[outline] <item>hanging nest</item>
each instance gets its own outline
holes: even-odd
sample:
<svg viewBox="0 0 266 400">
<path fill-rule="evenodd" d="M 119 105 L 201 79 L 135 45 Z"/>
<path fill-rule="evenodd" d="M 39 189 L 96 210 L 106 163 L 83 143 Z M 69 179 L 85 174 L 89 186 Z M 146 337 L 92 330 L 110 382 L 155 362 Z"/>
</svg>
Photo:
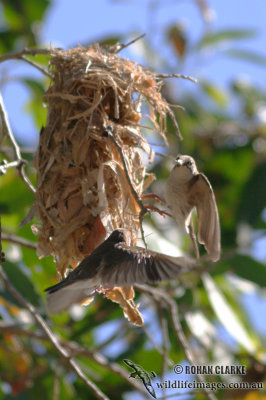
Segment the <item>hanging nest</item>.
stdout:
<svg viewBox="0 0 266 400">
<path fill-rule="evenodd" d="M 88 48 L 78 47 L 67 51 L 54 49 L 51 53 L 50 66 L 53 77 L 52 84 L 44 97 L 48 105 L 47 123 L 41 132 L 39 145 L 35 158 L 35 166 L 37 170 L 37 186 L 36 201 L 42 226 L 33 228 L 38 235 L 38 253 L 40 257 L 51 255 L 56 259 L 58 275 L 61 279 L 70 264 L 73 268 L 102 242 L 110 232 L 119 227 L 128 228 L 131 232 L 132 243 L 135 239 L 139 228 L 140 205 L 132 194 L 132 187 L 140 197 L 145 186 L 146 173 L 140 154 L 141 149 L 152 159 L 153 153 L 148 143 L 141 134 L 140 126 L 142 101 L 149 105 L 149 117 L 155 130 L 159 131 L 166 141 L 165 134 L 167 112 L 174 116 L 168 105 L 161 97 L 161 83 L 155 74 L 138 64 L 117 56 L 113 48 L 101 48 L 98 44 Z M 138 325 L 142 325 L 142 318 L 133 302 L 134 292 L 129 288 L 118 288 L 107 292 L 106 296 L 120 304 L 130 321 Z M 112 138 L 106 136 L 106 127 L 112 130 Z"/>
</svg>

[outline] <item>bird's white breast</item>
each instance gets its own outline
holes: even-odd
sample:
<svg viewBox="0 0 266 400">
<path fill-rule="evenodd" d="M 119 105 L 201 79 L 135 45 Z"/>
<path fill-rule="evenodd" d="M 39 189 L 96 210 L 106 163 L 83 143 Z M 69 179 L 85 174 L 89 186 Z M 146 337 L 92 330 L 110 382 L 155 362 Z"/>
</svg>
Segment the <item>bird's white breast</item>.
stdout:
<svg viewBox="0 0 266 400">
<path fill-rule="evenodd" d="M 166 203 L 170 210 L 172 215 L 176 220 L 179 226 L 183 231 L 187 232 L 187 228 L 186 226 L 190 217 L 191 212 L 191 208 L 187 201 L 187 197 L 188 183 L 193 176 L 191 172 L 188 168 L 182 166 L 173 168 L 166 183 L 165 196 Z"/>
</svg>

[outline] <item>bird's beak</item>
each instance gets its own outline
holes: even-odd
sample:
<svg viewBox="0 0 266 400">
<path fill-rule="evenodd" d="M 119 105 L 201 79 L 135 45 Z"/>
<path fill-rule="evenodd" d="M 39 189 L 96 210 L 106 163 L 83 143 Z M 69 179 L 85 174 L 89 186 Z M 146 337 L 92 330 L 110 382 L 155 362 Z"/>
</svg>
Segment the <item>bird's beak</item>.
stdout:
<svg viewBox="0 0 266 400">
<path fill-rule="evenodd" d="M 180 167 L 178 166 L 182 166 L 184 163 L 184 161 L 182 159 L 178 159 L 174 161 L 174 165 Z"/>
</svg>

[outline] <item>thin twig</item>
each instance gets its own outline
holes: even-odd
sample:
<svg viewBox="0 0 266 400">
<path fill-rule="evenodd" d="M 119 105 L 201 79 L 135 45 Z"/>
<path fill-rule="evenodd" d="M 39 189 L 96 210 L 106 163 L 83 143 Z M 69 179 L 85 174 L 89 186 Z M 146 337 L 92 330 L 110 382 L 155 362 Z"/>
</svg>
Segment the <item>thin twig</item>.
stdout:
<svg viewBox="0 0 266 400">
<path fill-rule="evenodd" d="M 37 244 L 33 242 L 23 238 L 10 234 L 2 233 L 2 240 L 5 241 L 21 245 L 30 249 L 35 250 L 37 249 Z"/>
<path fill-rule="evenodd" d="M 67 363 L 71 368 L 77 375 L 86 385 L 95 396 L 98 400 L 110 400 L 89 378 L 85 376 L 85 375 L 79 366 L 76 362 L 71 356 L 68 350 L 63 347 L 58 340 L 39 313 L 37 311 L 34 306 L 27 301 L 17 290 L 9 280 L 6 275 L 1 266 L 0 267 L 0 275 L 6 287 L 9 291 L 18 301 L 22 306 L 28 310 L 54 347 L 59 354 Z M 1 224 L 0 226 L 0 244 L 1 242 Z M 0 253 L 2 249 L 2 245 L 0 245 Z"/>
<path fill-rule="evenodd" d="M 156 78 L 160 79 L 175 78 L 180 78 L 192 81 L 192 82 L 196 83 L 198 82 L 197 79 L 190 76 L 185 75 L 181 74 L 176 74 L 172 73 L 174 74 L 156 74 Z"/>
<path fill-rule="evenodd" d="M 163 351 L 162 358 L 161 379 L 163 382 L 165 379 L 165 375 L 167 371 L 167 367 L 169 362 L 169 353 L 170 345 L 168 332 L 168 328 L 167 321 L 163 313 L 163 309 L 162 308 L 161 303 L 157 302 L 156 304 L 158 313 L 159 321 L 160 319 L 161 328 L 163 336 L 163 345 L 162 347 Z M 165 387 L 163 387 L 162 390 L 163 398 L 166 399 L 166 394 Z"/>
<path fill-rule="evenodd" d="M 0 57 L 0 63 L 8 60 L 17 59 L 21 59 L 23 56 L 30 55 L 34 56 L 40 54 L 50 55 L 51 51 L 50 49 L 28 49 L 26 48 L 19 52 L 14 52 L 6 54 Z"/>
<path fill-rule="evenodd" d="M 168 114 L 169 114 L 174 125 L 176 129 L 178 138 L 182 141 L 183 139 L 183 137 L 182 137 L 178 123 L 176 119 L 173 111 L 168 107 Z"/>
<path fill-rule="evenodd" d="M 31 154 L 35 153 L 35 149 L 34 148 L 30 148 L 22 147 L 20 148 L 21 152 L 21 153 L 30 154 Z M 8 146 L 1 146 L 0 148 L 0 152 L 9 153 L 13 152 L 13 151 L 12 147 Z"/>
<path fill-rule="evenodd" d="M 51 79 L 53 79 L 53 75 L 46 69 L 37 63 L 23 55 L 22 54 L 21 59 L 25 61 L 29 64 L 33 66 L 37 69 L 41 71 L 43 74 L 47 76 Z"/>
<path fill-rule="evenodd" d="M 5 262 L 5 255 L 2 251 L 2 232 L 1 219 L 1 215 L 0 217 L 0 269 L 1 267 L 1 263 Z"/>
<path fill-rule="evenodd" d="M 15 139 L 13 134 L 9 123 L 7 114 L 6 110 L 4 106 L 3 99 L 1 93 L 0 94 L 0 113 L 2 121 L 2 128 L 4 132 L 4 134 L 8 135 L 14 149 L 17 160 L 21 160 L 22 159 L 19 146 L 18 145 Z"/>
<path fill-rule="evenodd" d="M 129 187 L 132 194 L 140 209 L 139 216 L 140 229 L 141 233 L 142 239 L 146 248 L 147 248 L 147 245 L 145 239 L 143 227 L 142 225 L 143 219 L 145 215 L 148 211 L 148 209 L 144 206 L 140 197 L 134 188 L 131 181 L 128 171 L 126 162 L 124 157 L 122 148 L 120 144 L 118 143 L 113 135 L 113 129 L 110 125 L 105 128 L 104 134 L 112 140 L 118 151 L 124 168 L 124 170 Z"/>
<path fill-rule="evenodd" d="M 19 167 L 21 163 L 21 160 L 18 160 L 7 163 L 6 160 L 3 160 L 3 164 L 1 165 L 0 166 L 0 175 L 3 174 L 3 175 L 6 174 L 6 170 L 10 168 Z"/>
<path fill-rule="evenodd" d="M 60 383 L 58 369 L 59 369 L 59 365 L 57 363 L 55 370 L 55 374 L 54 378 L 53 389 L 52 400 L 58 400 L 60 388 Z"/>
<path fill-rule="evenodd" d="M 126 44 L 120 44 L 118 45 L 116 50 L 115 53 L 117 53 L 121 51 L 125 48 L 128 47 L 133 44 L 137 41 L 143 38 L 143 36 L 144 38 L 146 34 L 143 34 L 139 36 Z"/>
<path fill-rule="evenodd" d="M 188 342 L 183 331 L 179 316 L 179 314 L 176 303 L 173 299 L 169 297 L 168 300 L 169 310 L 172 323 L 175 333 L 182 345 L 188 360 L 192 366 L 195 366 L 195 361 L 193 356 L 190 350 Z M 197 374 L 198 379 L 204 384 L 204 388 L 203 389 L 210 400 L 217 400 L 216 396 L 210 391 L 210 389 L 206 387 L 206 382 L 204 376 L 200 374 Z"/>
<path fill-rule="evenodd" d="M 67 363 L 71 368 L 77 375 L 86 385 L 95 396 L 100 400 L 110 400 L 89 378 L 85 376 L 85 375 L 74 359 L 73 359 L 68 350 L 67 350 L 61 345 L 59 341 L 50 329 L 44 320 L 32 304 L 31 304 L 26 300 L 23 297 L 11 283 L 8 279 L 2 268 L 0 266 L 0 275 L 5 285 L 12 295 L 18 300 L 20 304 L 28 310 L 36 321 L 38 325 L 42 328 L 47 337 L 59 354 Z"/>
<path fill-rule="evenodd" d="M 21 324 L 9 324 L 3 321 L 0 321 L 0 333 L 5 334 L 12 334 L 20 336 L 24 336 L 35 339 L 40 340 L 48 340 L 46 336 L 45 336 L 39 331 L 35 331 L 35 332 L 28 330 L 24 329 Z"/>
<path fill-rule="evenodd" d="M 16 161 L 18 162 L 17 169 L 20 175 L 20 176 L 28 188 L 34 193 L 36 192 L 35 188 L 34 187 L 29 180 L 25 173 L 24 169 L 26 161 L 22 158 L 20 149 L 16 141 L 10 126 L 6 110 L 4 106 L 3 99 L 1 93 L 0 94 L 0 112 L 2 123 L 2 127 L 4 134 L 6 134 L 11 142 L 16 156 Z"/>
<path fill-rule="evenodd" d="M 126 370 L 118 364 L 108 361 L 108 359 L 101 354 L 97 352 L 86 349 L 78 345 L 77 343 L 71 342 L 72 343 L 68 343 L 70 347 L 68 348 L 72 349 L 73 353 L 78 355 L 88 357 L 92 359 L 99 364 L 106 367 L 109 370 L 114 373 L 118 376 L 127 381 L 127 383 L 131 386 L 136 390 L 140 391 L 142 394 L 146 396 L 147 392 L 143 389 L 142 385 L 136 380 L 134 380 L 130 379 L 127 370 Z"/>
<path fill-rule="evenodd" d="M 115 340 L 119 340 L 120 336 L 124 333 L 124 329 L 128 326 L 128 321 L 127 323 L 126 319 L 120 327 L 118 332 L 115 330 L 109 337 L 98 345 L 97 344 L 94 348 L 95 351 L 100 351 L 103 349 Z"/>
<path fill-rule="evenodd" d="M 141 384 L 137 381 L 129 378 L 129 375 L 126 369 L 125 369 L 118 364 L 110 361 L 104 356 L 97 351 L 93 350 L 94 351 L 89 350 L 78 344 L 74 342 L 70 342 L 63 340 L 58 341 L 70 352 L 72 356 L 82 356 L 90 359 L 94 361 L 98 364 L 104 367 L 126 381 L 132 388 L 139 391 L 144 395 L 146 395 L 146 392 Z M 29 337 L 35 339 L 43 341 L 49 341 L 48 337 L 43 335 L 40 331 L 33 332 L 26 329 L 19 325 L 8 324 L 0 321 L 0 333 L 7 334 L 13 334 L 21 336 Z"/>
<path fill-rule="evenodd" d="M 144 324 L 141 328 L 144 332 L 147 337 L 147 338 L 152 344 L 158 353 L 163 356 L 164 352 L 162 348 L 158 345 L 149 332 L 145 327 L 145 325 Z M 169 367 L 173 367 L 174 365 L 174 361 L 168 358 L 167 362 Z"/>
<path fill-rule="evenodd" d="M 195 361 L 193 356 L 190 350 L 188 342 L 183 331 L 179 316 L 179 314 L 176 302 L 170 297 L 166 291 L 161 288 L 156 288 L 145 285 L 134 285 L 134 288 L 142 292 L 152 296 L 156 302 L 161 301 L 159 302 L 167 306 L 173 327 L 176 336 L 179 340 L 183 348 L 187 358 L 191 365 L 196 367 Z M 204 376 L 200 374 L 196 374 L 200 382 L 204 383 L 204 387 L 203 389 L 210 400 L 217 400 L 216 396 L 206 387 L 206 382 Z"/>
</svg>

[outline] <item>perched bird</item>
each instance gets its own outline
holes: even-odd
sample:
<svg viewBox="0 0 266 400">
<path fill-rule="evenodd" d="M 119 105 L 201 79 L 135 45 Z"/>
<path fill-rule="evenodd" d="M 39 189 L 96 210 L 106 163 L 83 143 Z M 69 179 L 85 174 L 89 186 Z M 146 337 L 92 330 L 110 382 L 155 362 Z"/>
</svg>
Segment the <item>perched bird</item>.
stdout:
<svg viewBox="0 0 266 400">
<path fill-rule="evenodd" d="M 216 262 L 220 257 L 220 228 L 219 217 L 215 198 L 213 190 L 209 181 L 205 175 L 198 172 L 194 159 L 187 155 L 178 155 L 174 162 L 174 166 L 166 183 L 165 200 L 173 216 L 182 230 L 191 236 L 196 252 L 198 259 L 198 248 L 192 223 L 192 210 L 196 207 L 198 220 L 198 241 L 205 246 L 211 260 Z"/>
<path fill-rule="evenodd" d="M 63 280 L 59 283 L 46 289 L 47 292 L 48 312 L 53 313 L 58 313 L 69 308 L 73 304 L 80 303 L 89 297 L 93 296 L 97 290 L 102 291 L 118 286 L 130 286 L 137 283 L 154 282 L 176 278 L 179 274 L 195 267 L 197 261 L 183 257 L 173 257 L 162 254 L 139 247 L 133 247 L 129 246 L 129 231 L 122 229 L 117 229 L 112 232 L 110 236 L 87 257 Z"/>
<path fill-rule="evenodd" d="M 149 373 L 147 372 L 140 366 L 128 359 L 124 359 L 123 362 L 133 369 L 136 372 L 131 373 L 129 377 L 132 378 L 139 378 L 142 382 L 148 392 L 151 396 L 156 399 L 156 394 L 152 384 L 151 379 L 152 377 L 156 377 L 156 374 L 153 372 Z"/>
</svg>

